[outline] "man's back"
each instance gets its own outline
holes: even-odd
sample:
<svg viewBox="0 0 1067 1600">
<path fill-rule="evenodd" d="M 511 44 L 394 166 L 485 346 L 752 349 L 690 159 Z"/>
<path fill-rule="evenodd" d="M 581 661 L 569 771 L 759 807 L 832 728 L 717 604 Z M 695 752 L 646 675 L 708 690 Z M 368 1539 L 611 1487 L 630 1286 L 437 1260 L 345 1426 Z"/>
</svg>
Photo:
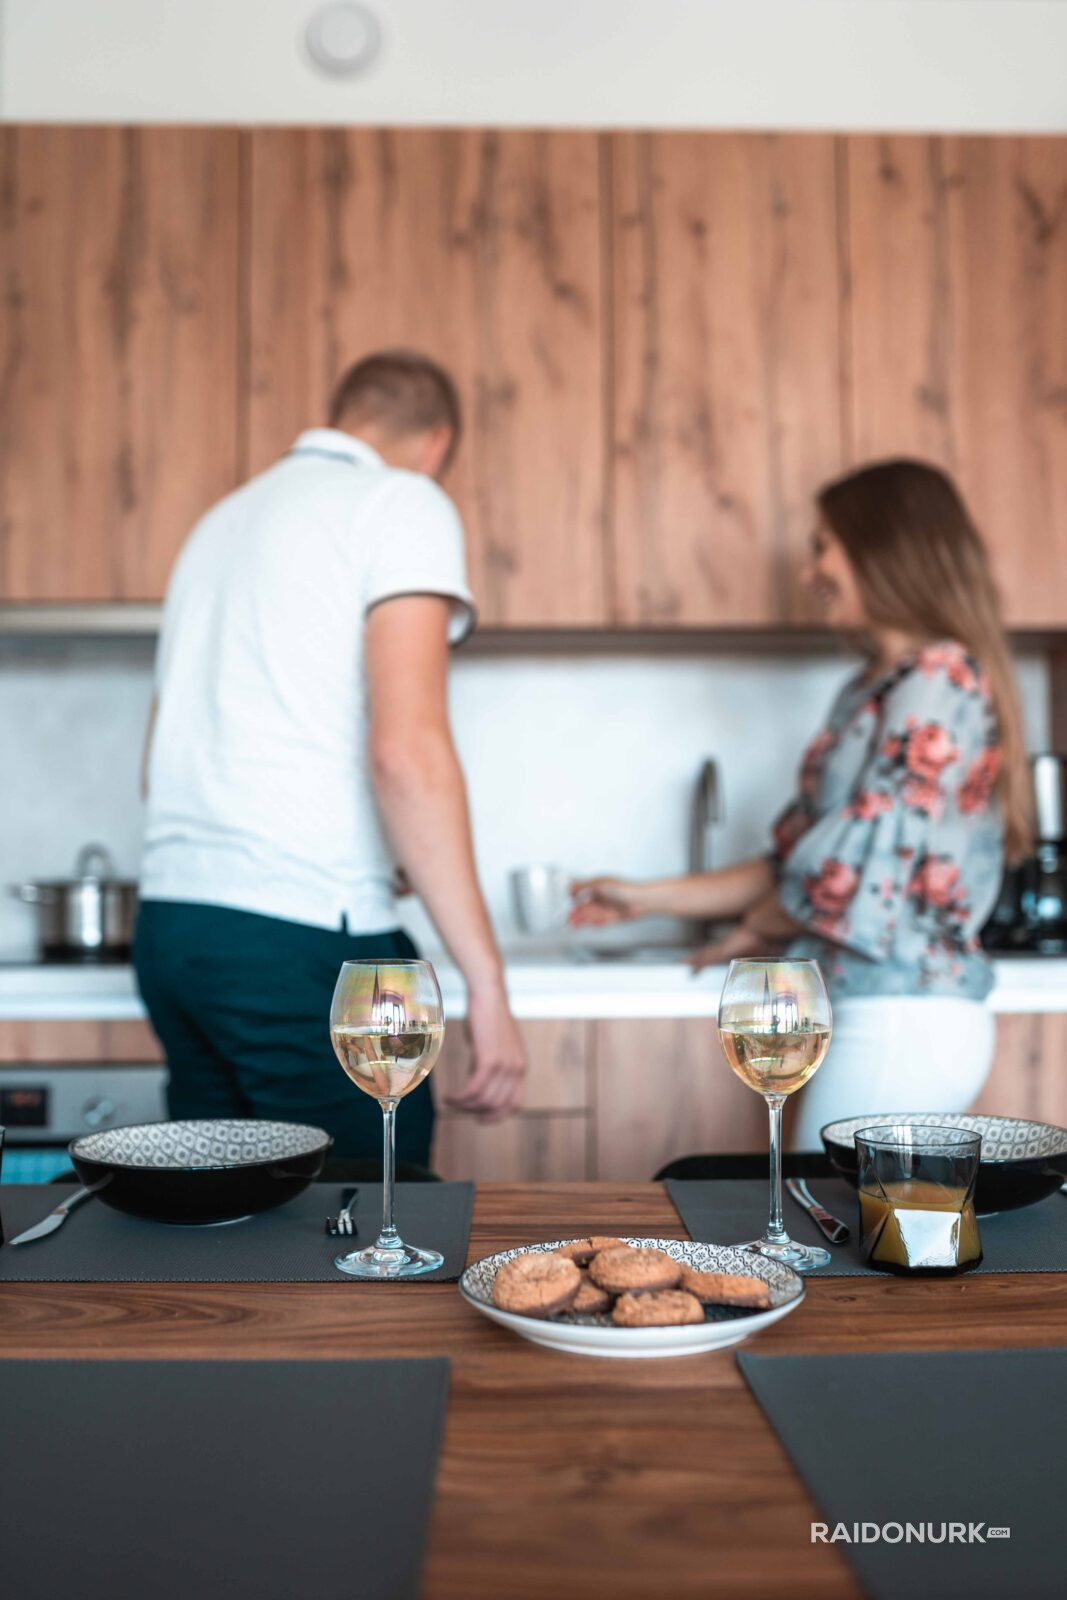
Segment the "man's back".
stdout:
<svg viewBox="0 0 1067 1600">
<path fill-rule="evenodd" d="M 344 916 L 351 931 L 381 929 L 395 924 L 390 865 L 367 775 L 365 754 L 366 710 L 362 666 L 365 617 L 369 607 L 391 596 L 424 590 L 456 598 L 456 630 L 465 629 L 469 613 L 460 524 L 451 503 L 431 479 L 386 467 L 375 451 L 339 430 L 319 429 L 303 434 L 287 457 L 212 508 L 196 527 L 180 555 L 168 590 L 157 672 L 158 713 L 152 748 L 142 894 L 147 899 L 197 901 L 336 928 Z"/>
</svg>

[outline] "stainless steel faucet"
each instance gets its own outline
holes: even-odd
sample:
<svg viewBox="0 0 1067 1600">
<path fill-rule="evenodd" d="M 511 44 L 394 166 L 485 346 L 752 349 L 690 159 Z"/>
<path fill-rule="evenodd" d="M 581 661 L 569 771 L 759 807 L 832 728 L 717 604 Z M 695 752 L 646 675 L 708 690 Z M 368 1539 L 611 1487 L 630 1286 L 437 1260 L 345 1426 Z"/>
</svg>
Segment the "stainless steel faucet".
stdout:
<svg viewBox="0 0 1067 1600">
<path fill-rule="evenodd" d="M 690 873 L 702 873 L 712 869 L 713 857 L 711 837 L 713 829 L 724 821 L 723 797 L 718 766 L 716 760 L 708 759 L 701 766 L 693 794 L 690 817 L 689 868 Z M 700 921 L 693 924 L 694 937 L 700 942 L 705 942 L 710 935 L 713 924 Z"/>
</svg>

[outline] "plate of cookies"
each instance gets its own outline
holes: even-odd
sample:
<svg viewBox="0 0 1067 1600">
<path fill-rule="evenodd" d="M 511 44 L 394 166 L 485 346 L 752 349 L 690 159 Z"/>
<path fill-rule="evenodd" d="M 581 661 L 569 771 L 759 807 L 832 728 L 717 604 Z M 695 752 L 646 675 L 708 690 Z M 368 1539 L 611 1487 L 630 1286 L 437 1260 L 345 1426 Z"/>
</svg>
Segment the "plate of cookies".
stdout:
<svg viewBox="0 0 1067 1600">
<path fill-rule="evenodd" d="M 668 1239 L 592 1236 L 498 1252 L 468 1266 L 457 1285 L 466 1300 L 482 1314 L 534 1342 L 573 1353 L 617 1357 L 650 1357 L 700 1353 L 732 1345 L 785 1316 L 801 1302 L 805 1291 L 803 1279 L 787 1266 L 741 1248 Z"/>
</svg>

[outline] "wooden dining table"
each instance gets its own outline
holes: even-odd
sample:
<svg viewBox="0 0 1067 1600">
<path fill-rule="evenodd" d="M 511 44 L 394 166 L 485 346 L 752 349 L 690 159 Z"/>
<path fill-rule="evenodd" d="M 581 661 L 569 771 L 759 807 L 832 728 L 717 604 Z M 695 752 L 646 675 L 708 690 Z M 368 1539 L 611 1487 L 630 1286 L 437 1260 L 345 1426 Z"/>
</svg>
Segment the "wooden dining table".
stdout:
<svg viewBox="0 0 1067 1600">
<path fill-rule="evenodd" d="M 739 1373 L 734 1349 L 663 1360 L 608 1360 L 558 1353 L 521 1340 L 468 1307 L 453 1284 L 361 1285 L 342 1280 L 335 1284 L 0 1284 L 0 1358 L 199 1359 L 449 1357 L 451 1388 L 423 1575 L 423 1600 L 706 1600 L 710 1595 L 842 1600 L 862 1593 L 838 1546 L 811 1543 L 811 1522 L 820 1516 Z M 766 1354 L 989 1349 L 1060 1344 L 1067 1326 L 1067 1275 L 1026 1273 L 911 1282 L 886 1276 L 810 1279 L 804 1304 L 743 1347 Z M 589 1233 L 687 1237 L 662 1184 L 479 1185 L 470 1237 L 470 1259 L 511 1246 Z M 358 1420 L 353 1419 L 353 1452 L 359 1449 Z"/>
</svg>

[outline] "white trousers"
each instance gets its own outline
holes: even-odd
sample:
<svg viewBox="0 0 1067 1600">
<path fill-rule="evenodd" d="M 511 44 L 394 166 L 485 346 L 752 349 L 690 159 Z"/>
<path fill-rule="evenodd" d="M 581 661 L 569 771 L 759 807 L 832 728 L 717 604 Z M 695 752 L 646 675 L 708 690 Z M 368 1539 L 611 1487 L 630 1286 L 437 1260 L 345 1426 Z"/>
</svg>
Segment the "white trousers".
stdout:
<svg viewBox="0 0 1067 1600">
<path fill-rule="evenodd" d="M 845 999 L 834 1005 L 832 1038 L 826 1057 L 812 1079 L 797 1093 L 789 1145 L 795 1150 L 822 1150 L 819 1129 L 830 1121 L 859 1114 L 901 1111 L 928 1112 L 963 1112 L 979 1094 L 991 1068 L 994 1049 L 994 1016 L 983 1002 L 951 997 L 894 996 Z"/>
</svg>

